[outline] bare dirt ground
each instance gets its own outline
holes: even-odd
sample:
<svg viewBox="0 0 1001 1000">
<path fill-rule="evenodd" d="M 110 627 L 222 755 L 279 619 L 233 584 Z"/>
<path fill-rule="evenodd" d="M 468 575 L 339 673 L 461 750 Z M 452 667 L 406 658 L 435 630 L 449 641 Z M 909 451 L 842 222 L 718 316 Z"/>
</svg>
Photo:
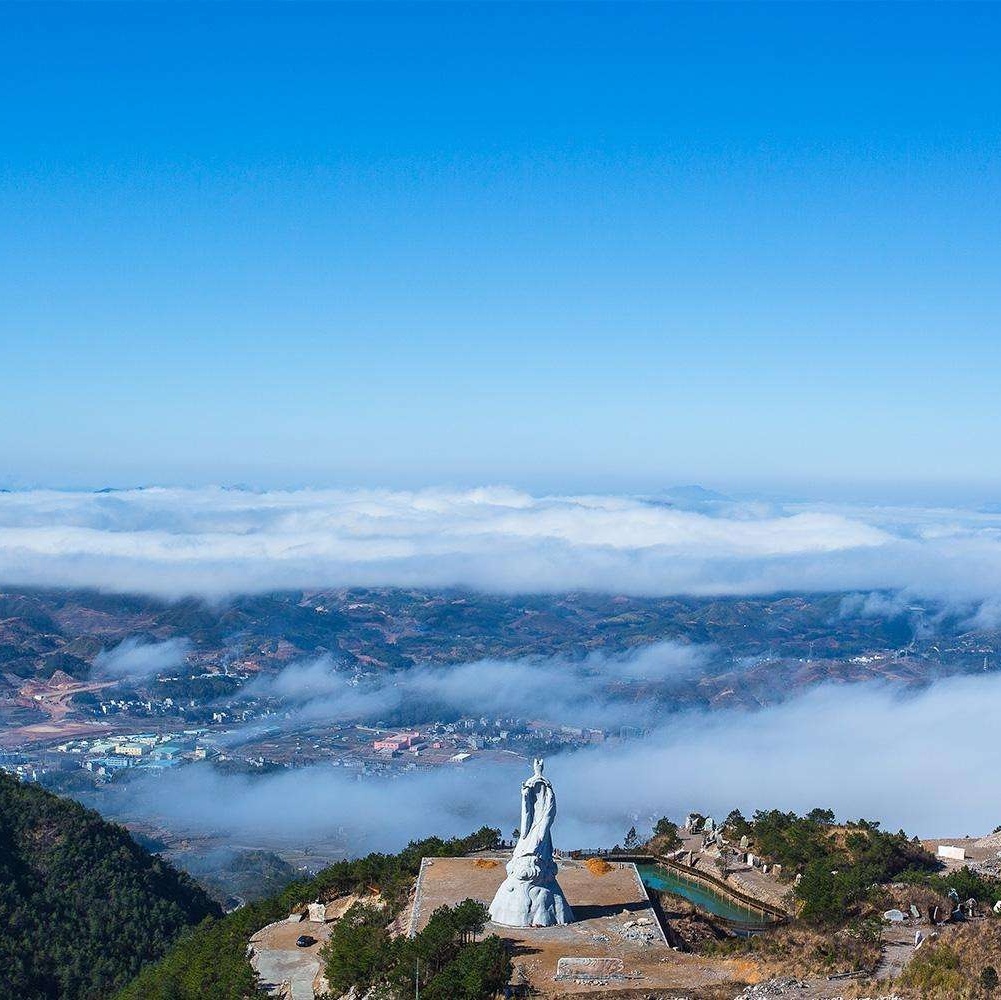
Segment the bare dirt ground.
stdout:
<svg viewBox="0 0 1001 1000">
<path fill-rule="evenodd" d="M 980 838 L 965 836 L 954 838 L 941 838 L 921 841 L 922 846 L 935 856 L 940 845 L 945 845 L 964 848 L 966 852 L 966 860 L 939 859 L 948 871 L 958 870 L 966 866 L 970 861 L 977 862 L 982 862 L 994 857 L 997 849 L 992 850 L 979 843 Z"/>
<path fill-rule="evenodd" d="M 23 684 L 18 691 L 18 701 L 26 707 L 45 713 L 49 720 L 12 728 L 0 734 L 0 745 L 11 747 L 73 738 L 81 736 L 98 736 L 115 731 L 113 725 L 71 718 L 73 696 L 80 693 L 97 691 L 113 685 L 114 681 L 78 682 L 64 675 L 57 675 L 46 681 L 29 681 Z"/>
<path fill-rule="evenodd" d="M 882 935 L 882 957 L 874 978 L 884 981 L 898 978 L 915 954 L 915 928 L 911 926 L 890 925 L 883 928 Z M 920 928 L 926 935 L 930 928 Z"/>
<path fill-rule="evenodd" d="M 61 678 L 58 674 L 46 681 L 27 681 L 19 690 L 19 696 L 48 714 L 53 721 L 61 721 L 71 709 L 71 698 L 77 694 L 91 692 L 114 686 L 115 681 L 77 682 L 63 674 Z"/>
<path fill-rule="evenodd" d="M 567 927 L 515 929 L 488 923 L 485 933 L 495 933 L 513 943 L 513 962 L 534 988 L 549 998 L 597 994 L 642 997 L 679 996 L 703 996 L 702 987 L 732 984 L 731 996 L 740 990 L 739 984 L 757 979 L 753 965 L 742 960 L 708 958 L 675 952 L 667 944 L 633 864 L 613 863 L 608 874 L 595 875 L 579 862 L 561 862 L 558 878 L 578 920 Z M 502 863 L 492 867 L 476 866 L 476 858 L 434 859 L 423 867 L 414 923 L 417 930 L 425 926 L 434 909 L 442 904 L 454 905 L 468 897 L 489 904 L 506 874 Z M 557 960 L 565 956 L 622 958 L 625 978 L 603 983 L 555 982 Z M 651 921 L 640 925 L 640 933 L 624 924 L 638 920 Z"/>
<path fill-rule="evenodd" d="M 31 744 L 55 743 L 78 738 L 95 738 L 108 735 L 120 730 L 117 726 L 94 722 L 64 720 L 41 722 L 8 730 L 0 734 L 0 746 L 13 747 L 21 747 Z"/>
</svg>

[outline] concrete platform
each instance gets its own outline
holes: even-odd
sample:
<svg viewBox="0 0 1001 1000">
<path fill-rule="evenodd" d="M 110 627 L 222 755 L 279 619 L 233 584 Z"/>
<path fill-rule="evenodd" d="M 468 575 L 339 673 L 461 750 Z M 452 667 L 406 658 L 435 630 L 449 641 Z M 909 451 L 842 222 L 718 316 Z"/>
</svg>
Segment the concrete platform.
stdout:
<svg viewBox="0 0 1001 1000">
<path fill-rule="evenodd" d="M 565 927 L 514 929 L 488 923 L 485 933 L 493 933 L 511 942 L 517 982 L 519 975 L 548 997 L 622 991 L 635 988 L 639 997 L 653 988 L 672 988 L 697 991 L 701 987 L 736 981 L 747 971 L 734 962 L 706 959 L 673 951 L 668 945 L 634 864 L 613 863 L 609 872 L 597 876 L 581 862 L 560 861 L 558 878 L 578 921 Z M 425 859 L 420 874 L 410 928 L 412 933 L 423 929 L 435 908 L 473 898 L 488 905 L 506 875 L 503 859 L 457 858 L 453 859 Z M 623 972 L 602 982 L 590 982 L 585 978 L 556 981 L 559 958 L 621 959 Z"/>
<path fill-rule="evenodd" d="M 320 972 L 319 950 L 330 935 L 330 924 L 306 921 L 292 922 L 285 920 L 268 925 L 256 933 L 249 941 L 255 952 L 250 962 L 259 976 L 261 986 L 270 993 L 277 993 L 283 981 L 291 983 L 291 1000 L 315 1000 L 314 982 Z M 295 944 L 296 938 L 306 933 L 317 940 L 315 944 L 301 949 Z"/>
</svg>

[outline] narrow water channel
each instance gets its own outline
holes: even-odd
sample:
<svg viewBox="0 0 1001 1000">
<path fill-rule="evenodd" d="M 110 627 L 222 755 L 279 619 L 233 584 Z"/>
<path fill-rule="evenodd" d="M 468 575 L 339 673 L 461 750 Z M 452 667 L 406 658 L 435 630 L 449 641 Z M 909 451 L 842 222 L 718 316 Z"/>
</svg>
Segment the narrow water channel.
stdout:
<svg viewBox="0 0 1001 1000">
<path fill-rule="evenodd" d="M 745 928 L 766 928 L 774 922 L 774 918 L 765 913 L 752 908 L 672 869 L 658 865 L 640 864 L 637 868 L 645 886 L 663 892 L 667 892 L 682 897 L 700 908 Z"/>
</svg>

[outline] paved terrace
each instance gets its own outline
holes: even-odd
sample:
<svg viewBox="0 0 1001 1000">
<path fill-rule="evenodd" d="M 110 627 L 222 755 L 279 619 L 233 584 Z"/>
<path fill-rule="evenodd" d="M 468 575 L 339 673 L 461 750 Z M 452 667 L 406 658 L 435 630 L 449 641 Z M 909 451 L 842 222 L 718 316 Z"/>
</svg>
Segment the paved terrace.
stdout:
<svg viewBox="0 0 1001 1000">
<path fill-rule="evenodd" d="M 674 951 L 668 946 L 634 864 L 613 862 L 609 872 L 596 876 L 582 862 L 560 861 L 558 879 L 577 917 L 577 922 L 566 927 L 515 929 L 488 923 L 485 933 L 495 933 L 512 943 L 514 964 L 537 990 L 552 998 L 570 994 L 617 992 L 633 987 L 642 995 L 651 988 L 691 989 L 744 979 L 748 970 L 738 962 L 703 959 Z M 506 875 L 502 859 L 478 858 L 424 859 L 411 924 L 411 931 L 423 929 L 436 907 L 456 904 L 469 897 L 488 905 Z M 602 983 L 555 982 L 558 958 L 567 956 L 622 959 L 625 978 Z"/>
</svg>

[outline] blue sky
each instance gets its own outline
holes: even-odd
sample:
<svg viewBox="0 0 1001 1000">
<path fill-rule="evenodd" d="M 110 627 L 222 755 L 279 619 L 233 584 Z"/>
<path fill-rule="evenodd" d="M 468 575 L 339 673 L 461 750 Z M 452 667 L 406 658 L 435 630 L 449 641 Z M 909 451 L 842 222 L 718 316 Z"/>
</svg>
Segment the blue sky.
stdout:
<svg viewBox="0 0 1001 1000">
<path fill-rule="evenodd" d="M 1001 6 L 895 5 L 214 5 L 100 4 L 2 6 L 0 11 L 0 478 L 8 485 L 102 486 L 139 483 L 378 484 L 509 482 L 535 490 L 652 489 L 681 482 L 837 494 L 997 494 L 1001 392 Z"/>
</svg>

